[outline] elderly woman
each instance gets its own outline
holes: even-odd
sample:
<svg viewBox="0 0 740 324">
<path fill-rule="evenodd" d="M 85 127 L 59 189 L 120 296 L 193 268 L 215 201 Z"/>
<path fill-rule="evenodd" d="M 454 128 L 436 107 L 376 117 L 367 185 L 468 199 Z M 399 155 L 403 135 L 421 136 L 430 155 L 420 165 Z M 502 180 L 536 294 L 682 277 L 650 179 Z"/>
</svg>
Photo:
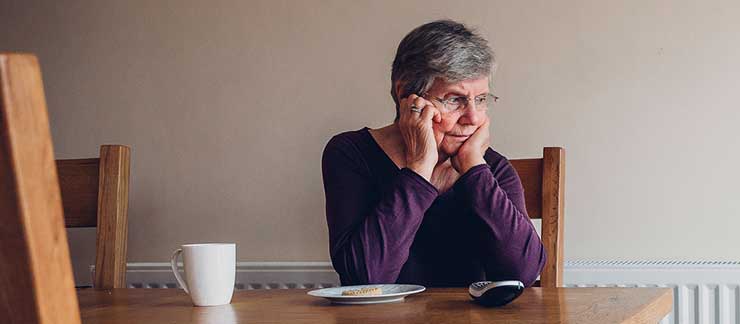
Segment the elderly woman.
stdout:
<svg viewBox="0 0 740 324">
<path fill-rule="evenodd" d="M 522 186 L 517 174 L 506 158 L 489 147 L 489 108 L 498 98 L 490 92 L 489 81 L 494 64 L 493 54 L 485 39 L 457 22 L 444 20 L 425 24 L 411 31 L 400 43 L 392 66 L 391 93 L 395 103 L 396 117 L 392 124 L 376 129 L 365 128 L 336 135 L 328 142 L 323 155 L 322 165 L 332 262 L 344 285 L 374 283 L 411 283 L 432 286 L 465 286 L 480 280 L 519 280 L 528 286 L 534 282 L 546 260 L 545 250 L 526 212 Z"/>
</svg>

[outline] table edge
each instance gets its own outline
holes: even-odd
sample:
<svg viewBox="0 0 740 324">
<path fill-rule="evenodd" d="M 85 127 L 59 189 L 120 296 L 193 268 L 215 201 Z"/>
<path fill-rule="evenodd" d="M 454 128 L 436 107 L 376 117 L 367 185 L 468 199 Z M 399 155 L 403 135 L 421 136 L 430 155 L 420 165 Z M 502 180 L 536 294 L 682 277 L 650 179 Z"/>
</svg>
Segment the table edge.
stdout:
<svg viewBox="0 0 740 324">
<path fill-rule="evenodd" d="M 658 288 L 665 291 L 659 297 L 655 299 L 640 310 L 622 322 L 626 324 L 649 323 L 658 323 L 671 312 L 673 305 L 673 289 L 669 288 Z"/>
</svg>

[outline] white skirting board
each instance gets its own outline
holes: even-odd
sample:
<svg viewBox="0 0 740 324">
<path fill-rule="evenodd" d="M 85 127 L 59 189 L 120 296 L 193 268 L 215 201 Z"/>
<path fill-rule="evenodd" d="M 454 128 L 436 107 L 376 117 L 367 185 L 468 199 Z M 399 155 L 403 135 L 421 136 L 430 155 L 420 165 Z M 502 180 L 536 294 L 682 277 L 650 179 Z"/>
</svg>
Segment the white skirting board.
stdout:
<svg viewBox="0 0 740 324">
<path fill-rule="evenodd" d="M 565 287 L 669 287 L 674 289 L 674 310 L 660 323 L 740 323 L 740 261 L 606 261 L 569 261 L 565 263 L 564 282 Z M 316 288 L 336 286 L 340 282 L 329 262 L 237 262 L 236 289 L 271 289 Z M 127 281 L 128 287 L 147 288 L 176 288 L 175 279 L 171 272 L 169 263 L 128 263 Z"/>
</svg>

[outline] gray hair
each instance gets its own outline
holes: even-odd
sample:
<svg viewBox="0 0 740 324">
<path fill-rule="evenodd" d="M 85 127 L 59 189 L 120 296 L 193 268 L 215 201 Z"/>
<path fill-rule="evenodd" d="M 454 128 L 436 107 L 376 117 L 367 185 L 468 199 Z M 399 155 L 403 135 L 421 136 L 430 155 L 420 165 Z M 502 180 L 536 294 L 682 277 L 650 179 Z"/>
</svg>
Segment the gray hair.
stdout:
<svg viewBox="0 0 740 324">
<path fill-rule="evenodd" d="M 414 93 L 421 94 L 429 90 L 435 79 L 440 78 L 448 82 L 456 82 L 490 76 L 495 64 L 494 54 L 488 44 L 487 40 L 462 24 L 451 20 L 438 20 L 421 25 L 413 30 L 403 38 L 398 47 L 392 67 L 391 80 L 391 95 L 396 105 L 396 119 L 399 119 L 399 98 L 404 98 Z M 401 93 L 396 93 L 396 81 L 402 82 Z"/>
</svg>

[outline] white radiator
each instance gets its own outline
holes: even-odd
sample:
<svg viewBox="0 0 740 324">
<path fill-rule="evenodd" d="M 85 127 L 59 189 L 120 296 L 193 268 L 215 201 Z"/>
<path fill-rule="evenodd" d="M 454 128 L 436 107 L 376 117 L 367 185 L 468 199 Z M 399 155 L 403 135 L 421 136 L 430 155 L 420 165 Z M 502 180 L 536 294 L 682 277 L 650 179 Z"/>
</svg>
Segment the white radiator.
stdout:
<svg viewBox="0 0 740 324">
<path fill-rule="evenodd" d="M 338 286 L 339 282 L 338 276 L 334 271 L 329 262 L 237 262 L 235 289 L 304 289 L 321 288 Z M 131 288 L 178 288 L 169 263 L 127 263 L 126 285 Z M 179 268 L 182 272 L 182 263 Z"/>
<path fill-rule="evenodd" d="M 660 323 L 662 324 L 673 323 L 723 323 L 740 323 L 740 262 L 734 261 L 574 261 L 566 263 L 564 278 L 565 287 L 669 287 L 674 289 L 674 303 L 672 313 Z"/>
<path fill-rule="evenodd" d="M 702 261 L 571 261 L 565 263 L 564 282 L 566 287 L 668 287 L 674 289 L 674 306 L 672 312 L 660 324 L 675 323 L 685 324 L 696 323 L 740 323 L 740 262 Z M 339 281 L 329 262 L 238 262 L 237 267 L 236 289 L 271 289 L 316 288 L 336 286 Z M 168 263 L 128 263 L 127 281 L 128 287 L 145 288 L 173 288 L 177 287 Z"/>
</svg>

